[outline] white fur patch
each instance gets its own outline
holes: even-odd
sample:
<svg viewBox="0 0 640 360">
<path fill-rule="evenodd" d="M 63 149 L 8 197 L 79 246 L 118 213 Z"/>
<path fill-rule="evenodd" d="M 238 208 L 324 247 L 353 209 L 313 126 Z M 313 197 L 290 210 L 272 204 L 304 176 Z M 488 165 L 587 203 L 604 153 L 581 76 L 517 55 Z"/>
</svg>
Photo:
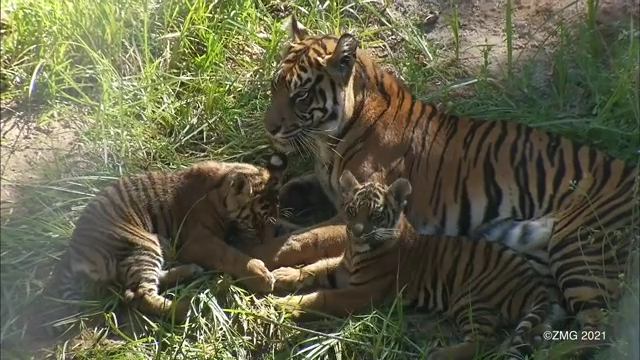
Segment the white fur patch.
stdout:
<svg viewBox="0 0 640 360">
<path fill-rule="evenodd" d="M 270 161 L 271 165 L 278 167 L 284 166 L 283 165 L 284 163 L 281 157 L 275 154 L 271 156 Z"/>
</svg>

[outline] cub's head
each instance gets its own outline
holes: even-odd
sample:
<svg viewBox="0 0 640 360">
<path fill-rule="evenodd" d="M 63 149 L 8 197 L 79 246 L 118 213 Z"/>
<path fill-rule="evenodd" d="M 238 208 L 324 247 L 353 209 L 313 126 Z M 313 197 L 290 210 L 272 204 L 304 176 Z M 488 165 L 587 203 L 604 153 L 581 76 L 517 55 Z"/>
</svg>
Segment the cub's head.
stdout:
<svg viewBox="0 0 640 360">
<path fill-rule="evenodd" d="M 229 235 L 237 241 L 260 242 L 273 235 L 276 221 L 279 215 L 279 199 L 278 195 L 288 166 L 288 160 L 285 154 L 279 153 L 273 153 L 269 157 L 264 167 L 242 164 L 235 167 L 226 175 L 227 191 L 224 200 L 224 206 L 228 213 L 229 222 L 227 226 Z"/>
<path fill-rule="evenodd" d="M 322 141 L 324 136 L 330 137 L 335 135 L 353 112 L 354 105 L 353 82 L 354 69 L 360 54 L 356 37 L 346 33 L 338 37 L 326 35 L 310 36 L 300 23 L 292 15 L 288 26 L 289 34 L 289 42 L 284 50 L 281 61 L 277 66 L 271 82 L 271 91 L 272 101 L 264 119 L 265 128 L 276 146 L 286 151 L 312 146 L 311 141 L 316 140 Z"/>
<path fill-rule="evenodd" d="M 347 227 L 347 232 L 352 240 L 370 246 L 374 246 L 388 240 L 396 235 L 398 222 L 405 207 L 412 188 L 409 181 L 404 178 L 399 178 L 389 186 L 377 181 L 371 181 L 360 183 L 350 171 L 344 170 L 339 180 L 342 193 L 342 209 Z"/>
</svg>

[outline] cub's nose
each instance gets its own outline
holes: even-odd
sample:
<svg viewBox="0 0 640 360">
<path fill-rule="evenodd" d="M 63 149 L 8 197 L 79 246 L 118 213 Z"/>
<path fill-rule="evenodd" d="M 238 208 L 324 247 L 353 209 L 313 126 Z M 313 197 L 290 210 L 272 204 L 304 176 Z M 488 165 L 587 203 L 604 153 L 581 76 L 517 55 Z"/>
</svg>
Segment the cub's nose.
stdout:
<svg viewBox="0 0 640 360">
<path fill-rule="evenodd" d="M 364 227 L 362 224 L 358 223 L 353 226 L 352 231 L 353 235 L 357 237 L 361 237 L 364 231 Z"/>
<path fill-rule="evenodd" d="M 270 135 L 275 136 L 282 128 L 282 126 L 277 124 L 266 124 L 265 127 L 266 130 Z M 284 122 L 284 119 L 283 120 Z"/>
</svg>

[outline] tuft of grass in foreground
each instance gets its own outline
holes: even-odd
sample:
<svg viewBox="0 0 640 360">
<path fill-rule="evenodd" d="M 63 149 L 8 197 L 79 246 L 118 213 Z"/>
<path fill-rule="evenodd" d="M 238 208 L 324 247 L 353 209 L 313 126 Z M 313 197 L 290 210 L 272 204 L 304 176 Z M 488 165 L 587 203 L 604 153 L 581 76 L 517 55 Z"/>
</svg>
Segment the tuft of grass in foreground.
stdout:
<svg viewBox="0 0 640 360">
<path fill-rule="evenodd" d="M 252 161 L 267 150 L 268 144 L 261 127 L 261 118 L 269 102 L 268 83 L 284 34 L 279 24 L 292 8 L 310 30 L 337 33 L 342 30 L 356 31 L 365 48 L 386 42 L 382 32 L 392 31 L 402 38 L 400 49 L 404 55 L 387 60 L 419 95 L 448 103 L 453 111 L 490 118 L 508 118 L 556 131 L 626 159 L 634 159 L 639 145 L 640 115 L 637 54 L 640 49 L 637 24 L 621 25 L 614 41 L 603 37 L 589 17 L 581 24 L 558 24 L 554 50 L 546 60 L 519 59 L 510 45 L 505 76 L 499 77 L 482 68 L 463 78 L 458 78 L 458 37 L 453 48 L 429 44 L 417 28 L 388 17 L 371 2 L 297 0 L 293 5 L 262 1 L 176 1 L 113 0 L 108 2 L 36 0 L 2 1 L 2 9 L 13 8 L 9 18 L 10 34 L 2 36 L 2 77 L 15 84 L 1 94 L 3 104 L 41 111 L 39 121 L 42 126 L 57 124 L 78 129 L 83 151 L 37 167 L 39 181 L 15 184 L 23 191 L 11 216 L 3 214 L 1 262 L 1 357 L 22 358 L 37 345 L 21 341 L 23 329 L 18 317 L 42 287 L 53 262 L 63 250 L 81 208 L 111 178 L 144 170 L 177 168 L 203 158 Z M 256 303 L 255 298 L 234 285 L 227 276 L 211 274 L 180 288 L 180 293 L 198 293 L 190 321 L 184 328 L 142 317 L 132 311 L 116 318 L 108 311 L 103 314 L 112 331 L 124 338 L 125 342 L 96 342 L 99 336 L 88 331 L 81 338 L 55 349 L 55 358 L 98 359 L 157 359 L 190 358 L 215 359 L 355 358 L 396 359 L 422 358 L 430 345 L 422 317 L 393 308 L 347 319 L 322 321 L 302 327 L 291 324 L 284 315 Z M 552 75 L 540 87 L 536 61 L 553 63 Z M 451 100 L 454 92 L 464 87 L 474 96 Z M 308 169 L 308 160 L 299 157 L 295 173 Z M 111 296 L 96 308 L 112 308 L 116 296 Z M 121 324 L 128 321 L 139 329 L 134 334 Z M 433 93 L 432 83 L 450 84 Z M 513 39 L 508 20 L 504 21 L 508 39 Z M 457 11 L 450 23 L 458 25 Z M 429 66 L 416 61 L 429 58 Z"/>
</svg>

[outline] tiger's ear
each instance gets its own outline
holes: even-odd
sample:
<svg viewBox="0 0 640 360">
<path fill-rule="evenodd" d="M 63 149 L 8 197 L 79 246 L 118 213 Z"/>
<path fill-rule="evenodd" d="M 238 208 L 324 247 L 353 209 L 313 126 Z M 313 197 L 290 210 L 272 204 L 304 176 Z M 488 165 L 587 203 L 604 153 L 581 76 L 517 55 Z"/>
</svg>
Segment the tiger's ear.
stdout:
<svg viewBox="0 0 640 360">
<path fill-rule="evenodd" d="M 229 175 L 228 179 L 229 183 L 229 188 L 235 195 L 239 195 L 243 193 L 249 196 L 253 196 L 253 191 L 252 187 L 251 182 L 247 175 L 243 173 L 237 172 Z"/>
<path fill-rule="evenodd" d="M 339 183 L 341 187 L 341 189 L 343 193 L 347 193 L 351 192 L 354 188 L 358 186 L 359 184 L 358 180 L 355 177 L 349 170 L 344 170 L 341 175 L 339 179 Z"/>
<path fill-rule="evenodd" d="M 285 153 L 277 152 L 273 152 L 269 157 L 267 161 L 266 167 L 269 172 L 271 176 L 275 176 L 281 179 L 283 178 L 286 171 L 288 167 L 288 159 Z"/>
<path fill-rule="evenodd" d="M 283 27 L 288 31 L 290 40 L 292 42 L 297 42 L 305 39 L 308 35 L 308 30 L 302 24 L 298 22 L 293 12 L 288 19 L 284 22 Z"/>
<path fill-rule="evenodd" d="M 412 187 L 409 181 L 405 178 L 400 177 L 396 180 L 390 185 L 388 189 L 388 193 L 398 205 L 400 208 L 404 208 L 407 204 L 408 198 L 412 191 Z"/>
<path fill-rule="evenodd" d="M 348 33 L 344 33 L 339 39 L 334 51 L 327 61 L 327 70 L 334 78 L 334 79 L 343 84 L 347 83 L 351 75 L 356 59 L 356 53 L 360 42 L 352 35 Z"/>
</svg>

